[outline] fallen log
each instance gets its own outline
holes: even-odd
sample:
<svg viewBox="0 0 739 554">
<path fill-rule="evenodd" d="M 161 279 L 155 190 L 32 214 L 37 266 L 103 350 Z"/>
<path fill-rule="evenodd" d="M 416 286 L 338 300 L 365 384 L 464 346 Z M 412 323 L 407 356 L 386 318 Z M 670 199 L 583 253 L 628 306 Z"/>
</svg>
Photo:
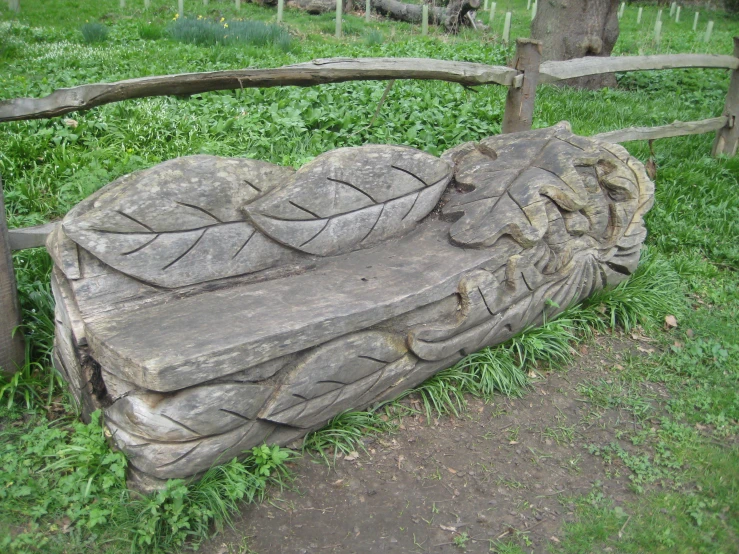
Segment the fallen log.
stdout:
<svg viewBox="0 0 739 554">
<path fill-rule="evenodd" d="M 474 12 L 480 5 L 480 0 L 451 0 L 446 7 L 429 6 L 429 23 L 445 27 L 446 32 L 457 33 L 461 25 L 472 26 L 471 20 L 466 16 L 470 12 Z M 422 23 L 422 5 L 404 3 L 397 0 L 372 0 L 372 6 L 382 15 L 401 21 L 418 24 Z"/>
</svg>

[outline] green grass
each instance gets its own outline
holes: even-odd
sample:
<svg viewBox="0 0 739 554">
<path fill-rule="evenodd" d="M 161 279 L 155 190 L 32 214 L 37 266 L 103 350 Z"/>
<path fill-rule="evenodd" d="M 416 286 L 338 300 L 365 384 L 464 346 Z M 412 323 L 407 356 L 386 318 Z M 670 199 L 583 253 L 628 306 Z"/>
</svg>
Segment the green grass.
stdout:
<svg viewBox="0 0 739 554">
<path fill-rule="evenodd" d="M 627 329 L 661 338 L 664 351 L 646 360 L 627 359 L 624 371 L 610 380 L 592 380 L 580 392 L 596 409 L 620 409 L 639 419 L 660 417 L 658 431 L 625 435 L 628 441 L 593 445 L 593 454 L 626 464 L 640 500 L 616 509 L 600 491 L 575 499 L 578 517 L 554 551 L 687 552 L 733 552 L 737 543 L 739 454 L 735 446 L 739 416 L 737 353 L 739 237 L 739 159 L 711 159 L 712 135 L 656 141 L 654 145 L 658 170 L 655 206 L 647 216 L 649 250 L 633 279 L 500 346 L 478 352 L 416 388 L 426 418 L 462 412 L 468 395 L 524 394 L 531 374 L 561 367 L 573 357 L 572 345 L 596 333 Z M 436 155 L 460 143 L 499 133 L 505 96 L 503 87 L 478 87 L 474 92 L 449 83 L 397 81 L 371 129 L 367 126 L 385 89 L 385 83 L 344 83 L 311 88 L 250 89 L 194 95 L 133 100 L 53 119 L 2 124 L 0 166 L 10 227 L 33 225 L 59 217 L 85 197 L 117 177 L 178 156 L 200 153 L 249 157 L 295 167 L 332 148 L 370 143 L 408 144 Z M 74 409 L 50 368 L 49 353 L 53 338 L 53 303 L 49 291 L 50 258 L 42 249 L 14 253 L 30 360 L 14 380 L 0 385 L 2 411 L 0 438 L 0 534 L 4 550 L 58 552 L 171 551 L 227 523 L 240 502 L 260 499 L 270 479 L 285 481 L 281 451 L 259 449 L 243 463 L 231 462 L 212 470 L 199 483 L 172 482 L 165 491 L 150 497 L 134 497 L 124 488 L 121 456 L 109 450 L 98 423 L 87 426 L 73 422 Z M 244 28 L 244 40 L 193 40 L 175 18 L 176 2 L 155 0 L 147 11 L 141 2 L 98 2 L 22 0 L 21 14 L 13 14 L 0 2 L 0 98 L 43 96 L 60 87 L 168 73 L 285 65 L 334 56 L 430 57 L 504 65 L 514 49 L 501 43 L 503 4 L 488 35 L 466 31 L 449 38 L 432 25 L 429 37 L 421 37 L 419 26 L 344 15 L 344 39 L 334 39 L 334 14 L 315 17 L 287 8 L 283 27 L 276 29 L 276 10 L 246 3 L 238 13 L 231 2 L 185 1 L 186 18 L 197 28 Z M 593 92 L 545 86 L 538 88 L 534 127 L 569 119 L 576 133 L 587 135 L 619 128 L 701 119 L 720 115 L 728 85 L 726 72 L 696 69 L 618 74 L 619 89 Z M 731 54 L 731 37 L 739 33 L 737 19 L 702 8 L 699 32 L 692 33 L 693 8 L 685 7 L 680 25 L 664 16 L 662 44 L 657 49 L 650 38 L 657 7 L 632 3 L 626 9 L 615 54 L 698 52 Z M 362 450 L 367 435 L 389 433 L 409 408 L 392 404 L 371 411 L 343 414 L 305 440 L 305 449 L 330 457 Z M 512 2 L 513 36 L 528 36 L 529 17 L 523 0 Z M 657 382 L 671 393 L 662 413 L 657 411 L 647 385 Z M 105 42 L 84 43 L 81 27 L 102 24 L 108 32 Z M 679 328 L 668 334 L 658 330 L 666 314 L 677 316 Z M 649 154 L 646 143 L 629 143 L 627 149 L 645 162 Z M 716 21 L 710 44 L 701 41 L 707 19 Z M 523 552 L 516 544 L 496 543 L 494 551 Z M 639 5 L 645 7 L 642 26 L 635 24 Z M 61 408 L 72 415 L 51 422 Z M 171 30 L 184 30 L 177 41 Z"/>
<path fill-rule="evenodd" d="M 143 496 L 131 493 L 125 486 L 126 460 L 122 453 L 110 451 L 98 413 L 93 413 L 91 423 L 85 424 L 67 418 L 51 422 L 35 413 L 3 410 L 4 429 L 0 434 L 0 546 L 11 552 L 86 552 L 94 543 L 104 551 L 169 552 L 188 543 L 196 543 L 209 535 L 212 530 L 229 523 L 231 515 L 241 503 L 261 500 L 269 483 L 282 485 L 289 477 L 283 464 L 292 453 L 277 447 L 255 447 L 245 461 L 232 460 L 211 469 L 198 481 L 188 484 L 180 480 L 169 480 L 166 488 L 153 495 Z"/>
</svg>

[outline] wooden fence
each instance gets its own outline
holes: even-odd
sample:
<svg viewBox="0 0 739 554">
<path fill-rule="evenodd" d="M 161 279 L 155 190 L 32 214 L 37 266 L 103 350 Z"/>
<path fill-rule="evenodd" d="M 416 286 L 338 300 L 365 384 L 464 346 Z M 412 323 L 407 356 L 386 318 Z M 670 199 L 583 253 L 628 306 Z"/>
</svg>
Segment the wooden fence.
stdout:
<svg viewBox="0 0 739 554">
<path fill-rule="evenodd" d="M 739 137 L 739 37 L 735 37 L 733 56 L 690 54 L 620 57 L 589 57 L 565 61 L 541 61 L 541 44 L 530 39 L 518 39 L 515 58 L 511 67 L 427 59 L 397 58 L 337 58 L 320 60 L 272 69 L 251 69 L 148 77 L 111 83 L 93 84 L 58 90 L 43 98 L 19 98 L 0 102 L 0 122 L 53 117 L 106 104 L 135 98 L 202 93 L 207 91 L 280 86 L 312 86 L 327 83 L 352 81 L 409 79 L 446 81 L 468 86 L 495 84 L 508 87 L 502 130 L 507 133 L 531 129 L 537 86 L 583 76 L 622 72 L 679 68 L 705 68 L 728 69 L 732 71 L 724 110 L 720 117 L 647 128 L 639 127 L 601 133 L 594 137 L 614 143 L 717 132 L 711 155 L 736 155 Z M 13 335 L 13 331 L 20 323 L 20 312 L 10 251 L 42 246 L 46 238 L 58 223 L 7 230 L 1 185 L 0 187 L 0 368 L 9 371 L 24 362 L 23 342 L 19 334 Z"/>
</svg>

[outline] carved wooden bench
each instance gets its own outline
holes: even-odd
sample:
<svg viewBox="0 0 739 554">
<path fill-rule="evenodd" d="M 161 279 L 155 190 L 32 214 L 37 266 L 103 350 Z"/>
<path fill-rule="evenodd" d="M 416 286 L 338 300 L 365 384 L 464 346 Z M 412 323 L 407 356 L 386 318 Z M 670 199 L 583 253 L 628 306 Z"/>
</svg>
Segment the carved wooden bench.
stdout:
<svg viewBox="0 0 739 554">
<path fill-rule="evenodd" d="M 55 264 L 52 283 L 57 303 L 56 367 L 66 376 L 86 415 L 101 407 L 113 442 L 126 453 L 140 482 L 193 476 L 262 442 L 287 444 L 342 412 L 394 397 L 480 348 L 503 341 L 606 286 L 620 282 L 635 269 L 645 234 L 642 218 L 653 202 L 653 186 L 640 163 L 619 146 L 573 135 L 565 123 L 551 128 L 493 137 L 454 148 L 438 158 L 408 147 L 376 145 L 332 150 L 297 171 L 253 160 L 197 156 L 176 159 L 114 181 L 74 208 L 47 241 Z"/>
</svg>

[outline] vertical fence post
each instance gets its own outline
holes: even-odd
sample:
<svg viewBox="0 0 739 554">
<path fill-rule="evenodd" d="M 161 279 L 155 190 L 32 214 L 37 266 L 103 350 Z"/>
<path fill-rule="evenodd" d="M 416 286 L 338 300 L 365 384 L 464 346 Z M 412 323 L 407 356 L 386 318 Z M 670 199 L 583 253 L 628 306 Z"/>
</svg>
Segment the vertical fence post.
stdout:
<svg viewBox="0 0 739 554">
<path fill-rule="evenodd" d="M 180 18 L 183 18 L 184 16 L 184 0 L 178 0 L 178 14 Z"/>
<path fill-rule="evenodd" d="M 278 0 L 277 11 L 277 23 L 281 23 L 283 19 L 284 1 L 285 0 Z"/>
<path fill-rule="evenodd" d="M 144 7 L 145 9 L 149 9 L 150 7 L 150 0 L 144 0 Z"/>
<path fill-rule="evenodd" d="M 713 29 L 714 23 L 712 20 L 708 22 L 704 37 L 704 42 L 706 43 L 710 42 L 712 31 Z"/>
<path fill-rule="evenodd" d="M 507 11 L 505 17 L 504 26 L 502 40 L 507 45 L 510 39 L 511 17 L 511 11 Z"/>
<path fill-rule="evenodd" d="M 531 9 L 531 0 L 528 0 L 527 5 L 527 11 Z"/>
<path fill-rule="evenodd" d="M 640 7 L 638 10 L 637 18 L 636 22 L 638 23 L 636 24 L 640 24 L 641 22 L 643 11 L 643 7 Z"/>
<path fill-rule="evenodd" d="M 739 142 L 739 69 L 735 69 L 732 73 L 723 113 L 728 119 L 726 126 L 718 131 L 712 150 L 712 155 L 717 156 L 723 154 L 730 156 L 736 155 Z M 733 55 L 739 59 L 739 36 L 733 38 L 734 44 L 734 50 Z"/>
<path fill-rule="evenodd" d="M 235 6 L 236 10 L 240 10 L 241 6 L 241 0 L 235 0 Z"/>
<path fill-rule="evenodd" d="M 694 18 L 694 20 L 692 30 L 695 32 L 697 29 L 699 18 L 699 12 L 696 12 Z"/>
<path fill-rule="evenodd" d="M 9 373 L 14 373 L 18 367 L 23 365 L 25 354 L 22 336 L 19 331 L 14 338 L 12 335 L 13 331 L 21 323 L 20 310 L 9 240 L 2 188 L 2 181 L 0 178 L 0 372 Z"/>
<path fill-rule="evenodd" d="M 504 116 L 502 126 L 502 133 L 508 133 L 531 130 L 535 100 L 536 89 L 538 81 L 542 47 L 541 42 L 525 38 L 518 38 L 516 42 L 516 53 L 513 68 L 523 72 L 523 80 L 521 88 L 509 87 L 507 95 Z"/>
<path fill-rule="evenodd" d="M 422 35 L 427 35 L 428 33 L 428 21 L 429 17 L 428 4 L 423 4 L 422 9 Z"/>
<path fill-rule="evenodd" d="M 661 21 L 663 9 L 659 9 L 657 15 L 657 20 L 660 21 Z"/>
<path fill-rule="evenodd" d="M 534 0 L 532 7 L 531 16 L 531 20 L 533 21 L 536 16 L 537 12 L 538 4 L 538 0 Z"/>
<path fill-rule="evenodd" d="M 120 0 L 120 8 L 125 8 L 126 6 L 126 0 Z"/>
<path fill-rule="evenodd" d="M 676 10 L 677 3 L 676 2 L 672 2 L 670 8 L 669 16 L 672 17 L 674 14 Z"/>
<path fill-rule="evenodd" d="M 659 47 L 661 38 L 661 33 L 662 21 L 658 20 L 655 22 L 654 33 L 654 41 L 656 46 Z"/>
<path fill-rule="evenodd" d="M 336 38 L 341 38 L 342 34 L 342 16 L 343 4 L 342 0 L 336 0 L 336 17 L 335 34 Z"/>
<path fill-rule="evenodd" d="M 366 22 L 370 22 L 371 14 L 371 0 L 366 0 L 365 13 L 365 18 Z"/>
<path fill-rule="evenodd" d="M 208 5 L 208 0 L 203 0 L 203 5 L 206 6 Z"/>
<path fill-rule="evenodd" d="M 489 21 L 489 26 L 492 27 L 494 20 L 497 4 L 496 2 L 492 2 L 490 6 Z"/>
<path fill-rule="evenodd" d="M 680 22 L 681 8 L 681 6 L 677 6 L 677 8 L 675 18 L 675 22 L 678 23 Z"/>
<path fill-rule="evenodd" d="M 618 13 L 617 16 L 619 20 L 623 17 L 624 12 L 626 4 L 625 2 L 622 2 L 619 7 Z"/>
</svg>

